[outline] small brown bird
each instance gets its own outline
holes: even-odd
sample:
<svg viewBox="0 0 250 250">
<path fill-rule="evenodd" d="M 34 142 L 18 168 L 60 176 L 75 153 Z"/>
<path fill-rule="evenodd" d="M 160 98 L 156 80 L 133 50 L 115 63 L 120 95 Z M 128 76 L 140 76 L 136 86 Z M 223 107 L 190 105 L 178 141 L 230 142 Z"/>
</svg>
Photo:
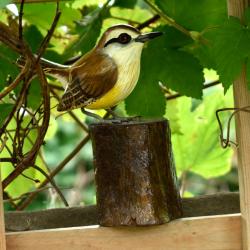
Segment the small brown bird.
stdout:
<svg viewBox="0 0 250 250">
<path fill-rule="evenodd" d="M 161 32 L 154 32 L 143 34 L 135 28 L 129 25 L 122 24 L 113 26 L 106 30 L 97 44 L 91 51 L 84 55 L 73 64 L 68 66 L 57 64 L 41 58 L 41 62 L 45 72 L 65 84 L 66 88 L 57 108 L 58 111 L 68 111 L 76 108 L 80 108 L 89 115 L 93 114 L 83 109 L 104 109 L 109 110 L 127 97 L 135 87 L 139 77 L 141 53 L 145 42 L 161 35 Z"/>
</svg>

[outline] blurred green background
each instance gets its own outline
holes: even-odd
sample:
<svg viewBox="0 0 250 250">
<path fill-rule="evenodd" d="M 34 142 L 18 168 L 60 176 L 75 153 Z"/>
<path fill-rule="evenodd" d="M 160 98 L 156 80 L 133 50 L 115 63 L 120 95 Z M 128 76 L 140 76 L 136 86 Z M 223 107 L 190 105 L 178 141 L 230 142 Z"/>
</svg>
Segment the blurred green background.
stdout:
<svg viewBox="0 0 250 250">
<path fill-rule="evenodd" d="M 183 1 L 173 10 L 174 0 L 153 1 L 133 0 L 101 1 L 77 0 L 60 3 L 62 15 L 44 56 L 46 58 L 59 63 L 63 63 L 74 56 L 82 55 L 91 49 L 105 30 L 112 25 L 120 23 L 126 23 L 136 26 L 143 24 L 158 14 L 162 17 L 147 25 L 141 31 L 161 30 L 165 33 L 162 37 L 145 46 L 142 56 L 141 76 L 135 90 L 124 103 L 120 104 L 117 109 L 121 115 L 140 115 L 144 117 L 164 117 L 170 121 L 172 132 L 172 141 L 181 195 L 187 197 L 227 191 L 238 191 L 237 168 L 235 152 L 233 148 L 222 149 L 219 140 L 219 128 L 215 115 L 216 110 L 225 107 L 233 107 L 232 89 L 229 88 L 234 76 L 230 68 L 225 73 L 215 55 L 222 44 L 216 44 L 216 38 L 213 27 L 217 25 L 221 25 L 227 20 L 226 1 L 211 0 L 193 1 L 191 5 L 189 0 Z M 51 92 L 51 116 L 49 129 L 36 163 L 48 173 L 52 171 L 76 146 L 86 135 L 86 134 L 69 114 L 61 114 L 56 111 L 57 100 Z M 73 159 L 55 177 L 56 182 L 71 206 L 95 204 L 95 191 L 92 149 L 90 140 Z M 55 3 L 41 3 L 37 4 L 24 4 L 24 36 L 35 53 L 52 22 L 56 7 Z M 0 42 L 0 91 L 7 85 L 7 77 L 14 78 L 19 70 L 13 63 L 18 56 Z M 10 210 L 15 209 L 9 200 L 35 190 L 39 184 L 20 176 L 6 188 L 6 196 L 5 209 Z M 26 209 L 33 210 L 58 207 L 64 206 L 53 188 L 49 188 L 41 191 Z M 5 0 L 0 6 L 0 21 L 7 23 L 17 19 L 19 5 L 7 4 L 11 1 Z M 31 85 L 28 95 L 28 108 L 32 111 L 37 109 L 42 100 L 39 82 L 35 79 Z M 14 104 L 10 97 L 6 97 L 0 105 L 1 114 L 0 125 L 10 112 L 9 107 Z M 164 15 L 168 15 L 188 30 L 192 31 L 188 37 L 165 20 Z M 14 168 L 10 163 L 1 163 L 2 178 L 6 177 Z M 74 115 L 83 123 L 88 124 L 94 121 L 90 118 L 86 117 L 78 110 L 73 110 Z M 61 96 L 63 92 L 57 89 L 62 84 L 51 78 L 47 79 L 57 95 Z M 28 176 L 43 181 L 44 177 L 34 169 L 24 171 Z M 30 141 L 25 144 L 26 151 L 30 149 L 31 143 L 37 135 L 37 130 L 30 132 Z M 223 112 L 221 116 L 223 127 L 226 127 L 230 112 Z M 203 90 L 204 84 L 216 82 L 221 79 L 224 85 L 219 84 Z M 167 101 L 167 97 L 177 93 L 184 96 Z M 1 152 L 0 157 L 8 157 L 9 153 L 5 149 Z M 14 121 L 7 127 L 10 131 L 15 129 L 16 125 Z M 232 125 L 230 140 L 235 141 L 234 129 Z M 18 95 L 18 86 L 11 95 Z M 154 3 L 158 10 L 153 9 L 149 2 Z M 203 43 L 204 39 L 209 39 L 210 44 Z M 30 116 L 26 115 L 24 120 L 26 124 Z M 103 115 L 103 110 L 96 113 Z M 18 204 L 19 200 L 13 203 Z M 25 196 L 20 200 L 25 200 Z"/>
</svg>

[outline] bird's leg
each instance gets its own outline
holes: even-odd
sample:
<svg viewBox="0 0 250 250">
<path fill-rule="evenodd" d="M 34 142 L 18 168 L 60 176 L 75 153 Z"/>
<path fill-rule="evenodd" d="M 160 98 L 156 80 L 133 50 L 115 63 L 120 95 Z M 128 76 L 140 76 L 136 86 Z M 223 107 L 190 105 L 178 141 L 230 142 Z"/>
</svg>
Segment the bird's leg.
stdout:
<svg viewBox="0 0 250 250">
<path fill-rule="evenodd" d="M 107 112 L 109 114 L 115 119 L 119 121 L 120 119 L 121 123 L 123 121 L 128 121 L 137 120 L 141 117 L 140 116 L 124 117 L 117 115 L 117 113 L 113 110 L 117 107 L 115 105 L 114 107 L 106 109 L 105 109 Z"/>
<path fill-rule="evenodd" d="M 125 119 L 125 117 L 122 117 L 116 114 L 116 112 L 114 111 L 116 107 L 115 105 L 114 107 L 106 109 L 105 109 L 107 113 L 113 117 L 115 119 Z"/>
<path fill-rule="evenodd" d="M 94 113 L 87 111 L 83 108 L 81 108 L 82 113 L 83 113 L 88 116 L 92 117 L 101 121 L 105 120 L 100 116 Z"/>
</svg>

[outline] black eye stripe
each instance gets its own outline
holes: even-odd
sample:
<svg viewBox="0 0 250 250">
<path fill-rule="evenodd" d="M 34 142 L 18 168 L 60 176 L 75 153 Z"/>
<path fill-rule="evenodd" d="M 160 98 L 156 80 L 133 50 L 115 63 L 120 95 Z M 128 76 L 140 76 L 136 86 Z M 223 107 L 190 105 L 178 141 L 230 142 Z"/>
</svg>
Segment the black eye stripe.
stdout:
<svg viewBox="0 0 250 250">
<path fill-rule="evenodd" d="M 130 42 L 131 41 L 131 37 L 130 35 L 126 33 L 124 33 L 120 34 L 117 38 L 113 38 L 106 42 L 104 46 L 105 47 L 112 43 L 116 43 L 115 42 L 122 44 L 126 44 Z"/>
</svg>

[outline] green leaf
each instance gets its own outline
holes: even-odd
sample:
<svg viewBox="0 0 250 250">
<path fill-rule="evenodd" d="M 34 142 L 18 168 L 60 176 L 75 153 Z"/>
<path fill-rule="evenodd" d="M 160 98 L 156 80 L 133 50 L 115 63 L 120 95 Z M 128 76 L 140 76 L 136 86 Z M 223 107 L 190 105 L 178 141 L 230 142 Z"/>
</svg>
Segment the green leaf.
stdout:
<svg viewBox="0 0 250 250">
<path fill-rule="evenodd" d="M 146 48 L 145 48 L 142 54 L 141 63 L 142 63 L 140 77 L 136 87 L 129 97 L 125 100 L 125 104 L 126 110 L 129 115 L 138 115 L 148 117 L 160 117 L 164 115 L 165 111 L 165 107 L 166 103 L 165 98 L 160 88 L 158 83 L 160 79 L 159 75 L 158 75 L 160 68 L 157 62 L 159 58 L 159 53 L 157 50 L 157 46 L 151 44 Z M 156 40 L 151 43 L 157 43 Z"/>
<path fill-rule="evenodd" d="M 245 10 L 244 17 L 245 25 L 249 25 L 250 23 L 250 8 L 249 7 Z"/>
<path fill-rule="evenodd" d="M 152 12 L 149 11 L 151 10 L 141 8 L 138 6 L 134 6 L 136 7 L 132 9 L 116 7 L 112 7 L 110 10 L 111 17 L 113 16 L 117 18 L 117 19 L 112 19 L 116 21 L 116 24 L 120 24 L 122 21 L 124 24 L 123 18 L 141 23 L 147 20 L 152 17 Z M 120 21 L 119 19 L 120 17 L 121 19 Z M 109 27 L 104 27 L 107 28 Z"/>
<path fill-rule="evenodd" d="M 167 87 L 177 91 L 181 94 L 197 98 L 201 98 L 204 79 L 202 70 L 204 69 L 200 65 L 198 60 L 188 53 L 180 50 L 180 47 L 188 44 L 192 41 L 178 31 L 173 31 L 173 28 L 163 27 L 159 27 L 157 30 L 163 31 L 165 35 L 149 42 L 146 48 L 143 50 L 141 62 L 141 72 L 138 84 L 135 89 L 125 102 L 126 104 L 126 109 L 128 114 L 134 114 L 146 116 L 162 116 L 165 112 L 165 108 L 164 97 L 160 90 L 158 83 L 161 82 L 167 86 Z M 181 42 L 176 42 L 177 38 L 180 38 Z"/>
<path fill-rule="evenodd" d="M 13 107 L 13 104 L 0 104 L 0 114 L 1 112 L 0 119 L 0 127 L 2 126 L 5 120 L 11 111 Z"/>
<path fill-rule="evenodd" d="M 207 68 L 209 69 L 211 68 L 216 69 L 216 67 L 214 55 L 210 43 L 209 45 L 205 44 L 196 43 L 194 44 L 193 44 L 187 48 L 186 47 L 187 51 L 188 51 L 194 55 L 194 57 L 198 59 L 203 68 Z"/>
<path fill-rule="evenodd" d="M 173 50 L 165 50 L 165 57 L 164 64 L 167 66 L 162 74 L 164 77 L 163 83 L 168 87 L 184 95 L 196 98 L 201 98 L 204 79 L 203 73 L 202 72 L 202 68 L 198 60 L 191 55 L 185 52 Z"/>
<path fill-rule="evenodd" d="M 225 106 L 232 106 L 233 104 L 232 91 L 224 97 L 222 88 L 216 88 L 216 90 L 208 92 L 205 96 L 204 100 L 193 112 L 191 111 L 192 101 L 190 98 L 185 97 L 179 98 L 176 101 L 178 109 L 179 122 L 181 129 L 181 133 L 173 134 L 172 139 L 173 148 L 178 174 L 179 175 L 184 171 L 190 171 L 198 174 L 206 178 L 219 176 L 224 174 L 230 170 L 233 151 L 231 148 L 226 149 L 222 149 L 219 142 L 219 129 L 215 115 L 216 110 Z M 226 120 L 225 118 L 229 116 L 229 113 L 225 113 L 221 115 L 224 126 Z"/>
<path fill-rule="evenodd" d="M 13 1 L 9 0 L 1 0 L 0 5 L 0 9 L 5 7 Z"/>
<path fill-rule="evenodd" d="M 24 36 L 26 40 L 31 48 L 33 52 L 36 52 L 40 45 L 43 39 L 43 37 L 41 33 L 35 25 L 30 25 L 32 26 L 28 26 L 26 30 L 25 28 Z"/>
<path fill-rule="evenodd" d="M 47 32 L 47 31 L 51 26 L 55 15 L 56 9 L 56 3 L 35 3 L 37 4 L 33 4 L 25 5 L 25 12 L 24 19 L 26 20 L 31 24 L 37 26 L 37 28 L 42 29 L 42 30 Z M 61 16 L 60 17 L 58 24 L 58 26 L 62 25 L 66 25 L 70 28 L 74 27 L 74 21 L 80 20 L 81 16 L 81 15 L 80 11 L 69 7 L 68 5 L 64 3 L 60 3 Z"/>
<path fill-rule="evenodd" d="M 246 61 L 250 54 L 250 30 L 248 26 L 244 26 L 241 24 L 239 19 L 231 17 L 225 24 L 218 29 L 212 32 L 214 38 L 212 41 L 212 46 L 216 68 L 224 87 L 226 91 L 232 83 L 240 73 L 242 69 L 243 65 Z"/>
<path fill-rule="evenodd" d="M 149 45 L 147 49 L 151 53 L 150 57 L 153 62 L 160 62 L 158 63 L 149 63 L 147 70 L 148 74 L 152 74 L 151 69 L 154 73 L 156 78 L 168 87 L 174 90 L 179 92 L 180 94 L 185 95 L 196 98 L 201 98 L 204 79 L 203 73 L 203 69 L 198 60 L 192 55 L 184 51 L 184 48 L 192 43 L 191 39 L 180 32 L 166 26 L 164 27 L 159 27 L 157 30 L 163 31 L 164 35 L 158 39 L 152 41 Z"/>
<path fill-rule="evenodd" d="M 1 67 L 0 74 L 0 92 L 6 85 L 6 81 L 9 75 L 10 77 L 11 75 L 11 79 L 14 79 L 18 72 L 18 70 L 14 63 L 16 63 L 15 62 L 17 58 L 19 56 L 7 47 L 0 44 L 0 63 Z"/>
<path fill-rule="evenodd" d="M 166 103 L 165 98 L 159 87 L 156 80 L 152 76 L 150 79 L 146 78 L 147 72 L 145 75 L 142 71 L 140 79 L 135 89 L 131 94 L 125 101 L 125 105 L 127 113 L 130 115 L 137 115 L 145 117 L 161 117 L 164 115 L 165 111 L 165 107 Z"/>
<path fill-rule="evenodd" d="M 107 15 L 107 11 L 106 9 L 98 8 L 79 22 L 76 23 L 76 31 L 79 36 L 79 39 L 75 42 L 68 48 L 67 49 L 65 53 L 67 55 L 73 55 L 80 51 L 83 55 L 84 54 L 92 49 L 95 45 L 96 41 L 100 34 L 102 25 L 103 18 Z"/>
<path fill-rule="evenodd" d="M 41 95 L 41 91 L 40 80 L 39 82 L 38 78 L 34 78 L 31 83 L 29 88 L 27 102 L 27 106 L 35 110 L 40 106 L 42 96 Z"/>
<path fill-rule="evenodd" d="M 116 0 L 114 6 L 118 6 L 124 8 L 134 8 L 135 4 L 136 6 L 137 0 Z"/>
<path fill-rule="evenodd" d="M 226 21 L 227 15 L 226 0 L 201 0 L 197 1 L 189 0 L 156 0 L 155 2 L 160 8 L 163 11 L 170 17 L 172 18 L 179 24 L 190 30 L 194 30 L 201 31 L 206 28 L 214 26 L 223 23 L 225 19 Z"/>
</svg>

